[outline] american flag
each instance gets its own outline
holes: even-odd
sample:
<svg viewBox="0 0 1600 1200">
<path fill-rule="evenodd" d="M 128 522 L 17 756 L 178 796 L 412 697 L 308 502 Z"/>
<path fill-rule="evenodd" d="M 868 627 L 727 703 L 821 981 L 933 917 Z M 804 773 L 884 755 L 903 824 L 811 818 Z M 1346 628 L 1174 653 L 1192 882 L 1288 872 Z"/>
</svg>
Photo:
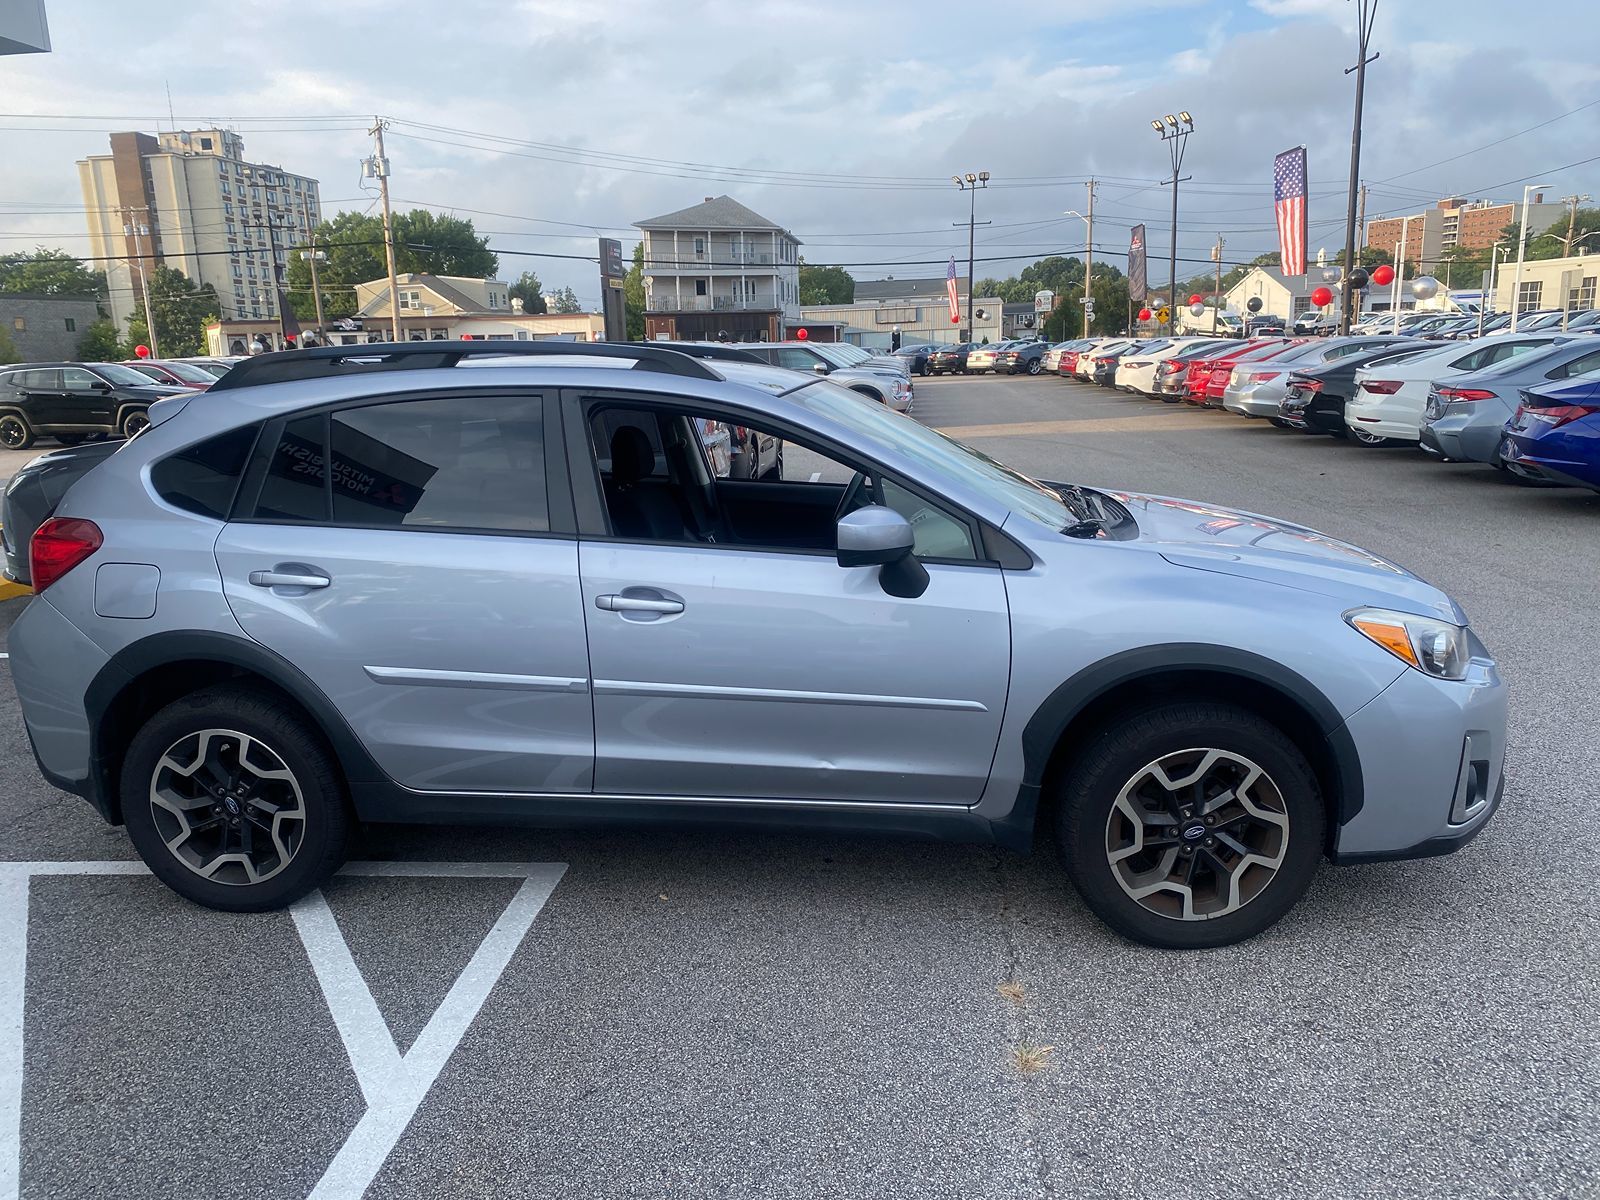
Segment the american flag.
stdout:
<svg viewBox="0 0 1600 1200">
<path fill-rule="evenodd" d="M 947 290 L 951 322 L 958 323 L 960 319 L 960 308 L 958 294 L 957 271 L 955 261 L 951 256 L 947 273 Z"/>
<path fill-rule="evenodd" d="M 1307 188 L 1306 149 L 1302 146 L 1280 153 L 1274 160 L 1275 212 L 1279 236 L 1282 273 L 1287 276 L 1305 275 L 1307 254 Z"/>
</svg>

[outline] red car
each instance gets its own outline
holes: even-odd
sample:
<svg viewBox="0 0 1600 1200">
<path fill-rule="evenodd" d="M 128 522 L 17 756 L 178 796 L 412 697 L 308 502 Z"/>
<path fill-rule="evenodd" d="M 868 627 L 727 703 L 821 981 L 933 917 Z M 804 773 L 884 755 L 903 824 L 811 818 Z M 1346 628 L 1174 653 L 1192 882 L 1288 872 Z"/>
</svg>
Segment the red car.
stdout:
<svg viewBox="0 0 1600 1200">
<path fill-rule="evenodd" d="M 125 365 L 147 376 L 158 383 L 199 391 L 208 390 L 217 377 L 192 364 L 165 360 L 136 359 L 125 361 Z"/>
<path fill-rule="evenodd" d="M 1248 341 L 1237 343 L 1218 355 L 1196 360 L 1191 364 L 1185 381 L 1184 398 L 1188 403 L 1198 406 L 1220 407 L 1221 398 L 1234 365 L 1241 360 L 1252 360 L 1287 346 L 1291 340 L 1286 338 L 1257 338 Z"/>
<path fill-rule="evenodd" d="M 1058 375 L 1062 377 L 1075 377 L 1077 365 L 1081 351 L 1077 350 L 1063 351 L 1058 360 Z"/>
</svg>

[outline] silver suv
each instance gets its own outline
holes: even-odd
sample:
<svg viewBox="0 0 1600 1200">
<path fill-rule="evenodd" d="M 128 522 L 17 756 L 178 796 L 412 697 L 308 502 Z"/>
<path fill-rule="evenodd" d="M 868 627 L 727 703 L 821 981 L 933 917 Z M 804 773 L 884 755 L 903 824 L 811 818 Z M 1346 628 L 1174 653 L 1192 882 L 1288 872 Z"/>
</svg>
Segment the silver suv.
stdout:
<svg viewBox="0 0 1600 1200">
<path fill-rule="evenodd" d="M 185 897 L 220 910 L 265 910 L 288 904 L 335 870 L 354 822 L 800 822 L 1026 846 L 1052 836 L 1088 905 L 1122 935 L 1159 946 L 1231 943 L 1268 927 L 1299 898 L 1325 855 L 1338 864 L 1447 853 L 1481 831 L 1501 798 L 1507 703 L 1494 663 L 1451 598 L 1386 560 L 1300 526 L 1192 502 L 1034 481 L 827 379 L 645 346 L 478 342 L 330 348 L 254 357 L 201 395 L 153 405 L 150 427 L 75 483 L 31 542 L 35 598 L 11 630 L 11 667 L 42 772 L 127 831 L 154 873 Z M 779 478 L 717 478 L 694 423 L 707 420 L 765 430 L 786 446 Z"/>
</svg>

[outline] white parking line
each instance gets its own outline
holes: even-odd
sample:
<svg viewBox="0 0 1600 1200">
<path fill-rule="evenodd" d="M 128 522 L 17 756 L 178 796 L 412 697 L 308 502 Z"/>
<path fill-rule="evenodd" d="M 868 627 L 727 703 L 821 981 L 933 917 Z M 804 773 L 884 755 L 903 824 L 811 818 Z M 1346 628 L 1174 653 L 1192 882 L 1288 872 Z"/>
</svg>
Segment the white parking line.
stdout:
<svg viewBox="0 0 1600 1200">
<path fill-rule="evenodd" d="M 341 869 L 343 875 L 523 879 L 522 884 L 407 1053 L 401 1055 L 321 891 L 310 894 L 292 907 L 291 913 L 368 1107 L 310 1194 L 316 1200 L 355 1200 L 364 1194 L 494 987 L 567 868 L 559 863 L 353 862 Z M 145 875 L 149 870 L 137 861 L 0 862 L 0 1200 L 19 1198 L 29 884 L 33 875 Z"/>
</svg>

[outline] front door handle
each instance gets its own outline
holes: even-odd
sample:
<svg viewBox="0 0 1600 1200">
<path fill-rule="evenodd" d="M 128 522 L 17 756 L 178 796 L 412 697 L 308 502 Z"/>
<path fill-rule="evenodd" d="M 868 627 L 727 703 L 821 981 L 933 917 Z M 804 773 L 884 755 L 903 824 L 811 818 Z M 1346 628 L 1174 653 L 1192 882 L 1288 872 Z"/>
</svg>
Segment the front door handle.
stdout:
<svg viewBox="0 0 1600 1200">
<path fill-rule="evenodd" d="M 683 601 L 661 598 L 654 598 L 621 594 L 603 594 L 595 596 L 596 607 L 604 611 L 621 612 L 639 612 L 661 614 L 676 614 L 684 611 Z"/>
<path fill-rule="evenodd" d="M 273 570 L 260 570 L 249 572 L 248 579 L 252 585 L 269 588 L 286 587 L 313 589 L 327 588 L 331 582 L 330 577 L 300 564 L 281 564 Z"/>
</svg>

